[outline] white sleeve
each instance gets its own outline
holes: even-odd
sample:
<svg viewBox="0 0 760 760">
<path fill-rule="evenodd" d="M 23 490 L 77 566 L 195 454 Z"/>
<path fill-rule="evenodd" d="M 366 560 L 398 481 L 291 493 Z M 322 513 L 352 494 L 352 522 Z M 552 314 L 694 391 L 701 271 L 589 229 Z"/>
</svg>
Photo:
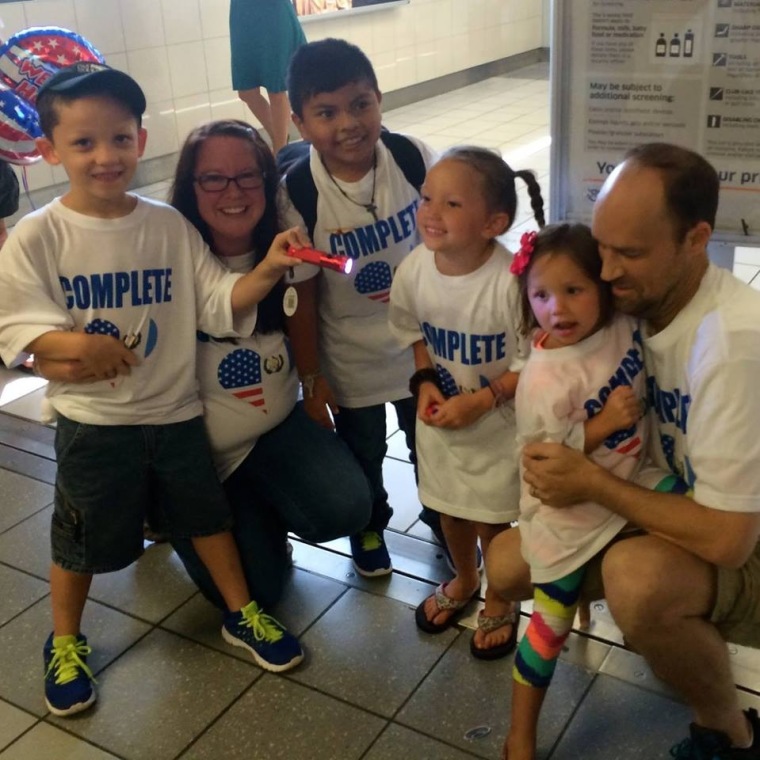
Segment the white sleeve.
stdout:
<svg viewBox="0 0 760 760">
<path fill-rule="evenodd" d="M 28 227 L 12 232 L 3 248 L 0 258 L 0 353 L 7 366 L 13 366 L 25 360 L 25 348 L 37 338 L 48 332 L 56 330 L 67 331 L 73 329 L 74 324 L 66 307 L 63 292 L 58 283 L 58 274 L 53 252 L 47 250 L 41 237 Z"/>
<path fill-rule="evenodd" d="M 411 272 L 413 260 L 407 258 L 399 267 L 394 276 L 390 294 L 389 313 L 389 328 L 391 333 L 401 347 L 406 348 L 423 339 L 419 322 L 417 318 L 411 285 L 414 279 Z"/>
<path fill-rule="evenodd" d="M 254 306 L 243 314 L 233 315 L 231 299 L 234 285 L 244 275 L 229 272 L 213 254 L 192 225 L 184 221 L 186 238 L 185 245 L 192 258 L 196 301 L 197 329 L 219 338 L 248 336 L 253 333 L 257 317 L 257 307 Z"/>
<path fill-rule="evenodd" d="M 756 424 L 760 418 L 760 394 L 757 390 L 758 377 L 760 377 L 760 360 L 755 343 L 758 339 L 757 331 L 748 331 L 739 336 L 730 336 L 731 340 L 747 340 L 746 350 L 731 351 L 728 359 L 699 370 L 691 379 L 691 402 L 688 414 L 688 465 L 695 475 L 694 498 L 699 503 L 716 509 L 745 512 L 760 512 L 760 438 Z M 687 479 L 691 482 L 690 473 L 686 472 Z"/>
</svg>

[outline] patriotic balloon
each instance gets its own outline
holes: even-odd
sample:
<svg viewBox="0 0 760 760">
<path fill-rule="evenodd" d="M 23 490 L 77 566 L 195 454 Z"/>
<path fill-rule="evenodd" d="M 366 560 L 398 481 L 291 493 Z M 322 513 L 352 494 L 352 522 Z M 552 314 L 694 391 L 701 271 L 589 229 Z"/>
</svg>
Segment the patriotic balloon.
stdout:
<svg viewBox="0 0 760 760">
<path fill-rule="evenodd" d="M 19 165 L 32 163 L 40 158 L 33 141 L 42 134 L 34 106 L 39 88 L 51 76 L 59 70 L 80 61 L 104 63 L 104 58 L 89 42 L 74 32 L 58 27 L 35 27 L 16 33 L 0 46 L 0 158 Z"/>
<path fill-rule="evenodd" d="M 34 139 L 41 134 L 36 110 L 12 91 L 0 84 L 0 157 L 14 164 L 23 165 L 34 163 L 40 158 Z"/>
</svg>

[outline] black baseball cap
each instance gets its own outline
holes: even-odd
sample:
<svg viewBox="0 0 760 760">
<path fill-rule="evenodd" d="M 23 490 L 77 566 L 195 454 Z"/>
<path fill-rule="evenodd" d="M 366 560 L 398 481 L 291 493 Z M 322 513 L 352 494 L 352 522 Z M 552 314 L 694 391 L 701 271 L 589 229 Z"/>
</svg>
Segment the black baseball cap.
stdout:
<svg viewBox="0 0 760 760">
<path fill-rule="evenodd" d="M 48 93 L 57 93 L 67 95 L 86 95 L 96 89 L 100 92 L 106 92 L 125 104 L 139 118 L 146 110 L 146 101 L 144 93 L 136 81 L 127 74 L 101 63 L 80 61 L 57 72 L 44 82 L 37 93 L 37 101 Z"/>
</svg>

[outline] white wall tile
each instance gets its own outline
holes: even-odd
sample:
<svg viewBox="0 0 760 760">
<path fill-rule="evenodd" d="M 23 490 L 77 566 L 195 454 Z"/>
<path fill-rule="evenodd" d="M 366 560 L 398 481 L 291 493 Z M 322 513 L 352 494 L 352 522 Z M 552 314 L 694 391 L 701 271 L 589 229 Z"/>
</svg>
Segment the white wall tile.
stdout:
<svg viewBox="0 0 760 760">
<path fill-rule="evenodd" d="M 467 4 L 468 22 L 468 30 L 471 31 L 483 29 L 493 22 L 493 18 L 490 14 L 486 12 L 486 0 L 468 0 Z"/>
<path fill-rule="evenodd" d="M 4 39 L 32 25 L 27 23 L 24 6 L 28 3 L 13 3 L 0 5 L 0 19 L 3 25 L 0 29 L 0 35 Z"/>
<path fill-rule="evenodd" d="M 376 53 L 373 57 L 373 67 L 377 76 L 379 88 L 381 92 L 387 92 L 398 88 L 396 66 L 397 58 L 394 51 L 389 51 L 382 53 Z"/>
<path fill-rule="evenodd" d="M 453 16 L 451 4 L 451 0 L 441 0 L 436 6 L 432 19 L 434 31 L 434 38 L 438 40 L 445 40 L 453 34 Z"/>
<path fill-rule="evenodd" d="M 120 0 L 126 49 L 130 50 L 162 46 L 166 44 L 164 33 L 161 5 L 154 0 Z"/>
<path fill-rule="evenodd" d="M 373 64 L 376 56 L 379 54 L 393 51 L 395 47 L 395 35 L 396 25 L 392 16 L 387 13 L 379 13 L 375 14 L 368 14 L 365 18 L 371 21 L 372 48 L 373 52 L 372 56 Z"/>
<path fill-rule="evenodd" d="M 395 49 L 408 47 L 414 44 L 415 36 L 414 26 L 411 22 L 411 17 L 407 14 L 396 13 L 394 16 L 394 45 Z M 450 0 L 442 0 L 440 1 L 448 3 Z"/>
<path fill-rule="evenodd" d="M 131 74 L 129 67 L 127 52 L 122 53 L 113 53 L 108 56 L 105 62 L 111 67 Z"/>
<path fill-rule="evenodd" d="M 143 122 L 148 134 L 144 159 L 170 154 L 175 152 L 179 149 L 177 126 L 174 103 L 171 99 L 162 102 L 149 103 Z"/>
<path fill-rule="evenodd" d="M 176 0 L 161 0 L 166 44 L 174 44 L 199 40 L 203 38 L 199 5 L 198 0 L 182 0 L 181 12 L 177 7 Z"/>
<path fill-rule="evenodd" d="M 41 159 L 34 164 L 23 167 L 14 167 L 23 191 L 22 176 L 25 170 L 29 189 L 34 190 L 50 186 L 53 182 L 53 176 L 51 166 Z"/>
<path fill-rule="evenodd" d="M 202 35 L 205 39 L 229 35 L 229 0 L 199 0 L 199 6 L 202 29 Z"/>
<path fill-rule="evenodd" d="M 73 0 L 37 0 L 25 3 L 26 19 L 28 27 L 41 26 L 56 26 L 71 30 L 75 30 L 77 23 Z M 0 16 L 5 15 L 0 5 Z"/>
<path fill-rule="evenodd" d="M 174 94 L 170 75 L 167 48 L 162 46 L 131 51 L 127 53 L 128 67 L 128 72 L 140 85 L 145 93 L 148 102 L 159 102 L 171 100 Z"/>
<path fill-rule="evenodd" d="M 413 84 L 418 81 L 417 74 L 416 47 L 413 45 L 403 48 L 399 48 L 396 52 L 396 57 L 397 61 L 396 68 L 397 87 L 402 88 Z"/>
<path fill-rule="evenodd" d="M 334 22 L 328 21 L 322 21 L 318 22 L 327 37 L 336 36 L 346 39 L 358 46 L 371 58 L 379 49 L 375 49 L 375 41 L 373 33 L 373 16 L 378 14 L 371 13 L 353 19 L 356 24 L 350 23 L 351 19 L 346 21 L 342 36 L 338 35 L 338 30 L 331 28 Z"/>
<path fill-rule="evenodd" d="M 167 52 L 173 92 L 175 98 L 195 95 L 208 92 L 208 85 L 203 44 L 202 42 L 193 42 L 167 46 Z"/>
<path fill-rule="evenodd" d="M 177 133 L 179 144 L 181 145 L 190 131 L 199 125 L 210 121 L 212 117 L 208 93 L 204 93 L 177 99 L 174 100 Z"/>
<path fill-rule="evenodd" d="M 119 0 L 74 0 L 77 25 L 76 31 L 96 47 L 106 57 L 112 53 L 126 51 Z"/>
<path fill-rule="evenodd" d="M 210 92 L 210 98 L 211 118 L 215 120 L 222 119 L 236 119 L 251 122 L 254 120 L 252 115 L 244 104 L 236 95 L 232 95 L 228 89 L 223 89 Z"/>
<path fill-rule="evenodd" d="M 438 76 L 440 71 L 437 46 L 431 43 L 417 45 L 417 76 L 419 81 L 427 81 Z"/>
<path fill-rule="evenodd" d="M 230 56 L 231 57 L 229 37 L 207 39 L 203 43 L 209 90 L 227 89 L 231 93 L 232 89 Z"/>
<path fill-rule="evenodd" d="M 228 19 L 230 0 L 31 0 L 0 5 L 0 18 L 7 22 L 4 37 L 33 25 L 60 26 L 78 32 L 102 52 L 112 66 L 129 72 L 144 88 L 149 106 L 145 121 L 150 133 L 146 158 L 173 152 L 191 128 L 212 118 L 243 118 L 253 123 L 253 117 L 231 89 Z M 411 0 L 410 5 L 352 16 L 340 15 L 302 25 L 309 41 L 332 36 L 346 39 L 357 45 L 369 56 L 377 70 L 381 91 L 388 92 L 503 57 L 536 48 L 544 43 L 546 2 L 536 0 Z M 40 187 L 51 178 L 62 182 L 62 170 L 35 165 L 30 169 Z"/>
</svg>

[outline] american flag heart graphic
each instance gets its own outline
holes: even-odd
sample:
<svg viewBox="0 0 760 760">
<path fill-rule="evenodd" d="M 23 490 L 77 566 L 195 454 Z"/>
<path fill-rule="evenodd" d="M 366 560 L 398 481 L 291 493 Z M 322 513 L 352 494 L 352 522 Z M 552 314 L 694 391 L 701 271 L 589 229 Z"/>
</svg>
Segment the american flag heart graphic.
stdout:
<svg viewBox="0 0 760 760">
<path fill-rule="evenodd" d="M 446 399 L 459 394 L 459 389 L 453 377 L 445 368 L 440 365 L 436 365 L 436 371 L 438 375 L 439 383 L 441 390 Z"/>
<path fill-rule="evenodd" d="M 261 382 L 262 378 L 261 367 L 261 362 L 259 354 L 249 349 L 236 349 L 226 356 L 219 366 L 218 371 L 218 378 L 221 386 L 226 390 L 230 390 L 235 397 L 252 405 L 266 412 Z"/>
<path fill-rule="evenodd" d="M 116 338 L 120 338 L 120 332 L 117 326 L 110 321 L 97 318 L 87 324 L 84 328 L 84 332 L 88 334 L 93 334 L 108 335 Z"/>
<path fill-rule="evenodd" d="M 358 292 L 363 295 L 367 295 L 370 299 L 387 303 L 389 299 L 392 280 L 392 273 L 390 265 L 385 262 L 373 262 L 363 267 L 357 275 L 355 279 L 355 287 Z"/>
</svg>

